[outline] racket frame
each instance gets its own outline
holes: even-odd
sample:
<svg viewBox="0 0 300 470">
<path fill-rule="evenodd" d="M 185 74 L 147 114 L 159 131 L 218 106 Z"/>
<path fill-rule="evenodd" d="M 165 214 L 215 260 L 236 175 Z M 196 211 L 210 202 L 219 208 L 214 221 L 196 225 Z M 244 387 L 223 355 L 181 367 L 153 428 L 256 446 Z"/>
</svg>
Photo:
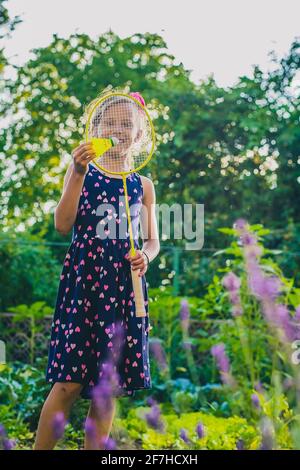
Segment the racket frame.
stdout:
<svg viewBox="0 0 300 470">
<path fill-rule="evenodd" d="M 103 171 L 111 174 L 118 175 L 128 175 L 134 172 L 137 172 L 145 166 L 151 159 L 155 149 L 156 141 L 155 130 L 149 112 L 137 99 L 132 96 L 125 93 L 115 92 L 117 93 L 109 93 L 98 99 L 93 105 L 89 112 L 87 121 L 85 129 L 85 141 L 88 142 L 89 140 L 89 128 L 92 117 L 95 110 L 101 103 L 112 97 L 118 96 L 128 98 L 134 101 L 141 109 L 146 114 L 148 121 L 150 125 L 152 145 L 148 156 L 143 163 L 133 170 L 126 171 L 122 172 L 117 172 L 104 168 L 97 162 L 93 160 L 94 164 Z"/>
</svg>

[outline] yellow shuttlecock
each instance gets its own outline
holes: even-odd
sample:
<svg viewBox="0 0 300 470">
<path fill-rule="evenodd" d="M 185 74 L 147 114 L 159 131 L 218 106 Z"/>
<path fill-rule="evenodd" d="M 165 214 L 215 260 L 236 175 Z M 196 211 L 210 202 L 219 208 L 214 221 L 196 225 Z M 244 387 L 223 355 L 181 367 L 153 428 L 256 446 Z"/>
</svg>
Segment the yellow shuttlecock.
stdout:
<svg viewBox="0 0 300 470">
<path fill-rule="evenodd" d="M 111 138 L 91 138 L 91 142 L 93 147 L 93 149 L 96 155 L 96 157 L 98 157 L 102 155 L 106 152 L 112 147 L 118 144 L 118 140 L 115 136 Z"/>
</svg>

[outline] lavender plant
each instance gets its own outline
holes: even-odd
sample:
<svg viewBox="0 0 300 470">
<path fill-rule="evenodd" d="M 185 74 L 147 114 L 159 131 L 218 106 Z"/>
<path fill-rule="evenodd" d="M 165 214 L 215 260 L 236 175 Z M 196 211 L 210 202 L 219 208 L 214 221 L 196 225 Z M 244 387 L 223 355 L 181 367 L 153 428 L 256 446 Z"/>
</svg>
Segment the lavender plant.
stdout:
<svg viewBox="0 0 300 470">
<path fill-rule="evenodd" d="M 285 278 L 277 265 L 267 256 L 273 253 L 262 245 L 262 235 L 268 233 L 260 226 L 250 226 L 244 219 L 238 219 L 231 230 L 226 229 L 222 231 L 236 236 L 238 240 L 232 243 L 226 254 L 235 254 L 235 259 L 227 260 L 228 267 L 222 283 L 227 292 L 231 306 L 232 324 L 230 328 L 222 327 L 216 337 L 221 340 L 227 337 L 226 346 L 233 360 L 231 366 L 225 353 L 225 345 L 221 342 L 213 346 L 211 351 L 216 360 L 223 382 L 229 383 L 225 380 L 230 369 L 234 377 L 232 386 L 240 400 L 241 409 L 250 409 L 249 417 L 257 422 L 257 427 L 261 435 L 261 448 L 273 448 L 280 447 L 280 440 L 293 438 L 293 446 L 300 449 L 299 410 L 299 363 L 292 354 L 298 344 L 300 337 L 299 306 L 300 302 L 299 289 L 293 286 L 293 281 Z M 289 395 L 285 395 L 284 384 L 289 383 Z M 227 335 L 230 330 L 232 335 Z"/>
</svg>

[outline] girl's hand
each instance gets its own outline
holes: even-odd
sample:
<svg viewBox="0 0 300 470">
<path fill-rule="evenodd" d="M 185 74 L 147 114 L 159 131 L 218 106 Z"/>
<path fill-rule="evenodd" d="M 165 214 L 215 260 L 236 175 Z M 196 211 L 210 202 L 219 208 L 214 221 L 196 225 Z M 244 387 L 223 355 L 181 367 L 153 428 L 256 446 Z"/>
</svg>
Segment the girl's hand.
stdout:
<svg viewBox="0 0 300 470">
<path fill-rule="evenodd" d="M 84 143 L 82 144 L 81 144 L 72 151 L 72 155 L 74 167 L 74 171 L 79 174 L 83 175 L 87 172 L 88 163 L 96 157 L 96 156 L 91 143 Z"/>
<path fill-rule="evenodd" d="M 132 257 L 129 252 L 125 257 L 131 264 L 132 270 L 136 270 L 139 269 L 140 271 L 138 275 L 141 277 L 142 276 L 146 273 L 148 266 L 147 258 L 145 254 L 140 250 L 136 250 L 136 253 L 134 257 Z"/>
</svg>

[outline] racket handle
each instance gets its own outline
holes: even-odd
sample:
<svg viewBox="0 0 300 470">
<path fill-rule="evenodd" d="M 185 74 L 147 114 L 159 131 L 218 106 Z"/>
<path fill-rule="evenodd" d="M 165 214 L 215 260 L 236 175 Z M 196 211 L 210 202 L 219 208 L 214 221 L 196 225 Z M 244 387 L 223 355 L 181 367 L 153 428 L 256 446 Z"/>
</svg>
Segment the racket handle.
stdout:
<svg viewBox="0 0 300 470">
<path fill-rule="evenodd" d="M 144 298 L 142 281 L 142 277 L 138 276 L 138 274 L 139 270 L 133 270 L 131 267 L 131 272 L 133 288 L 135 300 L 135 305 L 136 317 L 146 317 L 146 311 L 144 302 Z"/>
</svg>

